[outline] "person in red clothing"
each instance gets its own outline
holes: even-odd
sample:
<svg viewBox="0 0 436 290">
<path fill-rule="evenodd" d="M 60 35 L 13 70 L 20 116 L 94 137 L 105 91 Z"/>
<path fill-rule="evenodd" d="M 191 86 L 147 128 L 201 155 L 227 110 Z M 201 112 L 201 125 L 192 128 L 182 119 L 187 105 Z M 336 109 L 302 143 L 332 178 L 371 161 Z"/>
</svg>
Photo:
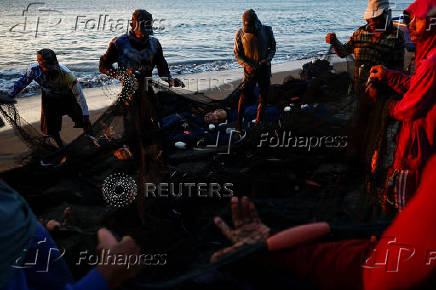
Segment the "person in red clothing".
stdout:
<svg viewBox="0 0 436 290">
<path fill-rule="evenodd" d="M 212 255 L 211 260 L 213 262 L 246 246 L 262 243 L 267 251 L 250 257 L 250 264 L 257 263 L 265 268 L 271 268 L 294 275 L 305 281 L 309 281 L 320 289 L 418 289 L 436 289 L 436 278 L 434 274 L 436 270 L 436 232 L 433 227 L 436 222 L 436 200 L 433 195 L 436 187 L 436 154 L 429 162 L 425 171 L 422 176 L 419 189 L 414 197 L 407 206 L 395 219 L 392 224 L 381 236 L 377 242 L 373 239 L 364 239 L 348 240 L 337 242 L 322 242 L 318 240 L 331 232 L 330 226 L 326 223 L 317 223 L 298 226 L 272 235 L 269 227 L 262 223 L 257 214 L 254 204 L 245 197 L 240 201 L 234 196 L 231 205 L 234 230 L 219 217 L 215 217 L 215 223 L 228 238 L 232 241 L 233 245 L 217 252 Z"/>
<path fill-rule="evenodd" d="M 416 44 L 416 72 L 410 77 L 401 72 L 389 70 L 382 66 L 376 66 L 371 69 L 370 78 L 379 82 L 383 82 L 404 96 L 400 101 L 390 101 L 390 113 L 392 117 L 402 122 L 402 126 L 397 138 L 396 149 L 392 171 L 388 177 L 386 197 L 387 199 L 391 190 L 393 194 L 395 207 L 401 210 L 410 198 L 420 180 L 422 170 L 431 156 L 436 152 L 436 72 L 436 28 L 429 14 L 430 10 L 436 6 L 436 0 L 416 0 L 405 12 L 405 19 L 409 19 L 408 24 L 412 41 Z"/>
</svg>

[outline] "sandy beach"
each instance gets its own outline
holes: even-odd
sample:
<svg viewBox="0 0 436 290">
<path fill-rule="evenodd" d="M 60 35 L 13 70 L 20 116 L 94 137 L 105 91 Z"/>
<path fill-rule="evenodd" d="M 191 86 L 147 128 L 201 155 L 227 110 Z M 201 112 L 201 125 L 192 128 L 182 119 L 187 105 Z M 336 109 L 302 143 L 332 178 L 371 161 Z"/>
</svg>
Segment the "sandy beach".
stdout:
<svg viewBox="0 0 436 290">
<path fill-rule="evenodd" d="M 242 68 L 223 71 L 206 72 L 194 74 L 177 76 L 184 82 L 186 86 L 184 90 L 174 89 L 180 93 L 187 92 L 186 89 L 194 92 L 202 92 L 209 97 L 216 100 L 220 100 L 228 96 L 240 82 L 243 74 Z M 0 130 L 0 172 L 6 170 L 19 166 L 16 161 L 18 157 L 27 151 L 27 147 L 11 129 L 8 125 Z M 108 86 L 95 88 L 85 88 L 84 91 L 89 108 L 91 121 L 96 120 L 105 109 L 108 106 L 115 100 L 120 89 L 119 85 Z M 18 99 L 17 107 L 21 116 L 39 130 L 40 126 L 39 122 L 40 116 L 40 95 L 31 97 Z M 303 64 L 310 60 L 301 60 L 272 65 L 272 84 L 282 84 L 286 77 L 291 76 L 298 78 L 299 72 Z M 61 133 L 62 139 L 67 143 L 72 141 L 83 132 L 82 129 L 75 129 L 71 120 L 67 115 L 63 120 L 63 127 Z M 338 59 L 334 59 L 334 68 L 339 71 L 346 70 L 346 63 Z"/>
</svg>

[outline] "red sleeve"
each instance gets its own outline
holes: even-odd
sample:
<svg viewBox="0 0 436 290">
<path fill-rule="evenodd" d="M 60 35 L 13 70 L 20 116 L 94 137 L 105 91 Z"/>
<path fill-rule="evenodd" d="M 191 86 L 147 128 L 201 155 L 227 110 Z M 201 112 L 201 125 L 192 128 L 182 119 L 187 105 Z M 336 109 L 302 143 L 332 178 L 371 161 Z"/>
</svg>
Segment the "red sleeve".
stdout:
<svg viewBox="0 0 436 290">
<path fill-rule="evenodd" d="M 400 71 L 388 70 L 386 74 L 386 76 L 387 84 L 398 93 L 402 95 L 402 94 L 406 93 L 409 88 L 410 82 L 410 76 L 407 75 Z"/>
<path fill-rule="evenodd" d="M 273 252 L 269 252 L 265 262 L 273 267 L 278 267 L 282 270 L 295 274 L 303 280 L 310 281 L 321 289 L 361 289 L 362 265 L 373 244 L 368 240 L 349 240 L 349 241 L 322 243 L 317 243 L 302 245 L 288 250 Z"/>
<path fill-rule="evenodd" d="M 398 87 L 405 86 L 410 83 L 408 91 L 404 95 L 403 99 L 399 101 L 395 101 L 391 106 L 390 111 L 391 115 L 396 119 L 402 121 L 409 120 L 413 120 L 422 116 L 431 108 L 435 101 L 436 85 L 436 69 L 432 61 L 428 60 L 419 66 L 414 76 L 410 80 L 398 75 L 394 75 L 394 80 L 396 76 L 397 78 L 395 82 L 398 86 Z"/>
<path fill-rule="evenodd" d="M 436 215 L 436 200 L 435 196 L 436 180 L 436 157 L 433 157 L 428 164 L 427 168 L 422 177 L 421 184 L 415 196 L 404 210 L 397 217 L 392 224 L 383 235 L 386 239 L 381 239 L 374 251 L 372 257 L 374 263 L 366 263 L 369 267 L 365 267 L 363 275 L 365 289 L 413 289 L 415 285 L 420 284 L 427 279 L 436 268 L 436 233 L 435 229 Z"/>
</svg>

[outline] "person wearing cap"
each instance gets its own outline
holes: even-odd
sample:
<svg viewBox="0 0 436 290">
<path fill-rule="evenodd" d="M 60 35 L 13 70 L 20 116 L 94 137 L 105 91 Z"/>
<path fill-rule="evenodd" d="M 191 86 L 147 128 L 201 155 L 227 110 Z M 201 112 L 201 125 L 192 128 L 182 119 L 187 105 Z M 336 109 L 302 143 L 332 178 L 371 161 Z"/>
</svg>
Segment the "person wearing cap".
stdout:
<svg viewBox="0 0 436 290">
<path fill-rule="evenodd" d="M 391 165 L 394 148 L 394 138 L 398 124 L 387 116 L 386 100 L 401 97 L 392 90 L 386 86 L 379 86 L 370 92 L 385 96 L 375 101 L 366 90 L 366 84 L 368 80 L 370 68 L 375 65 L 382 64 L 392 69 L 403 70 L 404 64 L 404 36 L 402 31 L 393 25 L 388 0 L 369 0 L 367 9 L 363 15 L 367 23 L 355 31 L 349 40 L 344 44 L 338 41 L 334 33 L 329 33 L 326 38 L 326 42 L 331 44 L 338 56 L 342 58 L 354 53 L 354 92 L 357 100 L 357 106 L 353 115 L 350 128 L 350 140 L 347 154 L 352 162 L 353 166 L 364 172 L 366 181 L 366 191 L 369 195 L 365 194 L 361 197 L 366 200 L 361 203 L 364 208 L 361 212 L 378 211 L 379 207 L 372 207 L 372 201 L 368 199 L 372 196 L 377 198 L 378 192 L 384 187 L 386 172 Z"/>
<path fill-rule="evenodd" d="M 59 249 L 47 230 L 38 222 L 30 207 L 21 195 L 0 180 L 0 221 L 3 226 L 0 236 L 0 289 L 5 290 L 50 289 L 76 290 L 85 289 L 106 290 L 118 288 L 125 282 L 135 277 L 141 269 L 141 265 L 111 262 L 122 257 L 126 258 L 140 255 L 140 249 L 130 236 L 124 237 L 118 242 L 108 229 L 101 229 L 97 232 L 98 242 L 98 249 L 102 251 L 98 265 L 78 281 L 74 281 L 72 274 L 63 258 L 64 250 Z M 80 256 L 79 261 L 83 262 Z M 106 263 L 102 261 L 111 261 Z"/>
<path fill-rule="evenodd" d="M 354 66 L 354 87 L 357 92 L 363 93 L 365 89 L 364 85 L 367 81 L 370 69 L 373 65 L 382 64 L 393 69 L 402 70 L 404 65 L 404 36 L 402 32 L 393 25 L 391 18 L 391 12 L 389 8 L 389 1 L 385 0 L 369 0 L 367 9 L 364 14 L 364 18 L 367 22 L 367 24 L 357 29 L 346 43 L 342 44 L 337 38 L 335 33 L 329 33 L 326 37 L 326 42 L 332 45 L 337 55 L 342 58 L 354 54 L 355 61 Z"/>
<path fill-rule="evenodd" d="M 89 115 L 87 103 L 80 84 L 78 80 L 68 68 L 58 63 L 57 57 L 54 51 L 50 49 L 42 49 L 37 52 L 37 63 L 30 65 L 25 73 L 20 79 L 15 82 L 13 86 L 7 94 L 10 98 L 14 98 L 33 81 L 37 82 L 41 86 L 42 99 L 41 129 L 43 133 L 52 137 L 60 148 L 64 145 L 60 136 L 60 132 L 62 127 L 62 117 L 66 115 L 70 116 L 75 124 L 74 128 L 83 128 L 85 133 L 92 133 L 91 124 L 89 120 Z"/>
<path fill-rule="evenodd" d="M 416 70 L 411 77 L 400 71 L 393 70 L 381 65 L 372 68 L 370 77 L 389 86 L 404 96 L 401 100 L 392 100 L 389 104 L 389 115 L 401 122 L 401 127 L 396 139 L 396 147 L 392 169 L 388 176 L 390 183 L 386 195 L 392 191 L 393 196 L 390 200 L 395 203 L 395 207 L 401 210 L 410 198 L 419 183 L 422 174 L 422 170 L 432 155 L 436 154 L 436 140 L 435 136 L 436 128 L 436 31 L 434 25 L 434 17 L 436 17 L 436 0 L 416 0 L 405 12 L 405 21 L 408 25 L 411 39 L 416 44 Z"/>
<path fill-rule="evenodd" d="M 244 74 L 238 106 L 238 129 L 241 130 L 244 113 L 246 98 L 252 95 L 254 91 L 254 88 L 258 83 L 260 92 L 257 112 L 256 123 L 262 121 L 267 102 L 271 79 L 271 63 L 276 51 L 276 44 L 272 29 L 270 26 L 263 25 L 258 18 L 254 10 L 251 9 L 244 12 L 242 17 L 243 27 L 236 32 L 234 43 L 234 54 L 237 61 L 244 69 Z"/>
</svg>

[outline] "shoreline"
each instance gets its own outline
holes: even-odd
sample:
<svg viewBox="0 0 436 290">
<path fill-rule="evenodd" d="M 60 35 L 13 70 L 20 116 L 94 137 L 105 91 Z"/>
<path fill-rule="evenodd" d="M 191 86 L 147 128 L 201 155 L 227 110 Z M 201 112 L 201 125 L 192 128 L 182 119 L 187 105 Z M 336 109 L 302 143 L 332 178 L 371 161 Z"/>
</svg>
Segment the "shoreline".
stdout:
<svg viewBox="0 0 436 290">
<path fill-rule="evenodd" d="M 179 76 L 173 75 L 185 82 L 186 88 L 182 89 L 174 88 L 175 92 L 183 94 L 188 89 L 193 92 L 201 92 L 215 100 L 222 100 L 233 91 L 242 79 L 243 72 L 242 68 L 228 70 L 207 72 Z M 27 151 L 27 147 L 14 132 L 11 126 L 7 125 L 0 129 L 0 141 L 2 145 L 0 149 L 0 172 L 20 166 L 14 160 Z M 90 115 L 91 122 L 94 122 L 115 99 L 120 91 L 120 85 L 112 85 L 95 88 L 84 88 L 84 93 L 87 99 Z M 28 98 L 23 98 L 18 100 L 17 108 L 24 119 L 38 130 L 40 130 L 40 95 L 36 95 Z M 272 65 L 272 76 L 271 80 L 272 84 L 282 84 L 286 77 L 291 76 L 298 78 L 299 73 L 301 66 L 311 60 L 301 60 Z M 82 129 L 74 129 L 71 119 L 66 115 L 63 120 L 61 136 L 65 143 L 69 143 L 82 133 Z M 331 61 L 334 67 L 337 71 L 346 70 L 346 61 L 336 58 Z"/>
</svg>

